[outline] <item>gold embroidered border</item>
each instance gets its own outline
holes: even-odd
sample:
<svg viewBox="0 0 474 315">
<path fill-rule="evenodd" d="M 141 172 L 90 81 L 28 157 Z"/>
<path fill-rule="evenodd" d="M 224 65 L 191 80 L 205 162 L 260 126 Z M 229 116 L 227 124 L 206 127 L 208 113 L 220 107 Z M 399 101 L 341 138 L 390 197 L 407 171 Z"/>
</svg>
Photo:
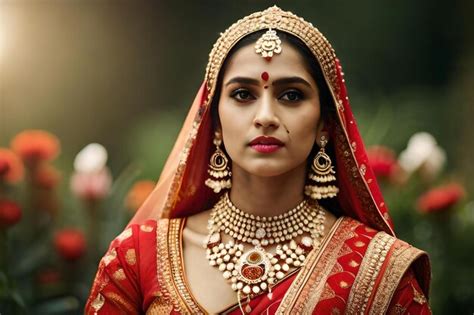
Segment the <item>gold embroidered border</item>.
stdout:
<svg viewBox="0 0 474 315">
<path fill-rule="evenodd" d="M 372 195 L 365 178 L 361 176 L 355 155 L 355 149 L 348 144 L 350 140 L 346 129 L 342 124 L 336 125 L 335 129 L 337 148 L 344 162 L 342 166 L 345 168 L 345 173 L 348 174 L 348 178 L 352 185 L 356 190 L 358 196 L 361 203 L 360 207 L 370 218 L 369 222 L 375 225 L 376 228 L 385 231 L 390 231 L 391 235 L 396 235 L 386 220 L 382 215 L 375 200 Z M 332 95 L 335 99 L 336 95 Z M 339 121 L 343 121 L 340 117 Z"/>
<path fill-rule="evenodd" d="M 370 243 L 362 261 L 361 266 L 353 284 L 348 300 L 345 314 L 363 314 L 365 311 L 370 297 L 380 270 L 385 259 L 389 251 L 395 240 L 395 238 L 384 232 L 379 232 L 374 237 Z"/>
<path fill-rule="evenodd" d="M 188 290 L 184 276 L 184 272 L 181 247 L 182 243 L 181 233 L 182 231 L 184 220 L 182 219 L 172 219 L 170 221 L 168 239 L 170 257 L 171 269 L 175 286 L 180 296 L 187 308 L 187 311 L 191 314 L 205 314 L 205 311 L 203 311 L 190 293 L 189 288 Z"/>
<path fill-rule="evenodd" d="M 168 240 L 169 225 L 170 219 L 161 219 L 157 221 L 156 237 L 157 249 L 157 275 L 158 281 L 164 300 L 175 307 L 173 308 L 180 312 L 186 309 L 182 304 L 178 294 L 175 289 L 172 279 L 173 276 L 171 271 L 170 262 Z"/>
<path fill-rule="evenodd" d="M 314 307 L 318 301 L 327 278 L 335 262 L 338 257 L 338 253 L 345 240 L 352 235 L 350 227 L 350 223 L 355 221 L 345 217 L 340 217 L 334 224 L 321 245 L 320 250 L 313 250 L 307 257 L 304 265 L 285 295 L 278 309 L 276 314 L 287 314 L 304 313 L 312 306 Z"/>
<path fill-rule="evenodd" d="M 393 252 L 389 259 L 389 262 L 379 285 L 370 309 L 369 314 L 376 315 L 385 313 L 389 306 L 394 293 L 397 288 L 400 281 L 405 273 L 413 262 L 421 256 L 425 254 L 424 252 L 405 243 L 400 241 L 397 241 L 394 246 Z"/>
</svg>

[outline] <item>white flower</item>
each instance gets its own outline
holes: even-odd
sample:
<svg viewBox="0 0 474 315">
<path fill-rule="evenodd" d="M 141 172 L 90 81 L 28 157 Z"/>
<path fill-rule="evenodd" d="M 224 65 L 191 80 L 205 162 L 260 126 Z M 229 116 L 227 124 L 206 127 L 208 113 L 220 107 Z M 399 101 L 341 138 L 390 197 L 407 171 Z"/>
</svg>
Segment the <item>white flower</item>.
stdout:
<svg viewBox="0 0 474 315">
<path fill-rule="evenodd" d="M 75 195 L 82 199 L 89 200 L 99 200 L 105 198 L 109 193 L 111 189 L 112 183 L 112 177 L 108 168 L 106 166 L 100 170 L 96 172 L 75 172 L 71 178 L 71 189 Z"/>
<path fill-rule="evenodd" d="M 76 172 L 81 173 L 91 173 L 98 172 L 105 168 L 108 156 L 105 148 L 101 145 L 97 143 L 91 143 L 82 149 L 76 156 L 74 162 L 74 168 Z"/>
<path fill-rule="evenodd" d="M 399 163 L 404 170 L 409 174 L 410 174 L 420 169 L 426 176 L 433 178 L 440 172 L 446 161 L 446 153 L 437 143 L 435 138 L 430 134 L 426 132 L 420 132 L 413 135 L 410 139 L 406 148 L 399 156 Z"/>
</svg>

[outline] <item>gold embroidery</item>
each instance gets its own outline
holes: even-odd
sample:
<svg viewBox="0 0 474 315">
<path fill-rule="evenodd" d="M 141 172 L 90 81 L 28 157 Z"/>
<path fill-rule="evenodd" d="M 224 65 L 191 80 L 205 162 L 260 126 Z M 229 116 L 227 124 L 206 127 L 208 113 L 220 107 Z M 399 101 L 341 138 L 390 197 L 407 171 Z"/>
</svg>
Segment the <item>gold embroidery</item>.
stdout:
<svg viewBox="0 0 474 315">
<path fill-rule="evenodd" d="M 359 266 L 359 262 L 358 264 L 355 260 L 351 260 L 349 263 L 349 267 L 350 266 L 354 268 Z"/>
<path fill-rule="evenodd" d="M 182 238 L 181 240 L 182 230 L 182 225 L 184 221 L 180 219 L 171 219 L 169 225 L 168 242 L 170 254 L 171 264 L 171 270 L 173 277 L 174 282 L 176 286 L 178 293 L 183 300 L 185 305 L 192 314 L 204 314 L 203 310 L 199 306 L 190 293 L 189 289 L 187 287 L 184 277 L 184 273 L 182 255 L 181 250 Z"/>
<path fill-rule="evenodd" d="M 392 234 L 394 234 L 393 230 L 387 222 L 388 217 L 381 217 L 380 211 L 365 181 L 360 177 L 355 156 L 349 145 L 349 139 L 347 131 L 343 126 L 344 119 L 338 111 L 339 120 L 341 124 L 336 124 L 335 128 L 336 140 L 335 139 L 336 147 L 336 155 L 344 156 L 343 162 L 340 167 L 344 167 L 347 174 L 353 174 L 350 178 L 353 187 L 355 188 L 360 201 L 360 208 L 365 209 L 365 213 L 369 216 L 369 222 L 379 230 L 388 231 Z M 337 99 L 337 95 L 333 93 L 333 99 Z"/>
<path fill-rule="evenodd" d="M 341 288 L 345 288 L 344 289 L 349 287 L 349 284 L 348 283 L 344 281 L 340 281 L 339 285 Z"/>
<path fill-rule="evenodd" d="M 173 309 L 173 305 L 168 302 L 163 298 L 161 296 L 157 296 L 148 309 L 146 313 L 148 315 L 160 315 L 169 314 L 171 313 Z"/>
<path fill-rule="evenodd" d="M 354 246 L 355 244 L 355 246 L 360 248 L 365 246 L 365 243 L 361 241 L 356 241 L 358 242 L 355 242 Z"/>
<path fill-rule="evenodd" d="M 396 239 L 384 232 L 378 232 L 371 241 L 364 257 L 360 268 L 353 285 L 348 299 L 346 311 L 349 314 L 358 314 L 365 313 L 369 299 L 375 286 L 375 280 L 377 279 L 380 270 L 388 252 L 395 240 Z"/>
<path fill-rule="evenodd" d="M 143 224 L 144 225 L 140 225 L 140 227 L 141 231 L 146 232 L 151 232 L 153 231 L 153 227 L 149 225 Z"/>
<path fill-rule="evenodd" d="M 353 236 L 350 226 L 356 222 L 350 218 L 341 217 L 334 224 L 330 231 L 322 242 L 320 251 L 312 251 L 308 254 L 305 264 L 291 285 L 284 297 L 278 309 L 276 314 L 280 314 L 311 313 L 322 295 L 328 277 L 339 256 L 338 253 L 346 240 Z"/>
<path fill-rule="evenodd" d="M 417 303 L 421 305 L 425 304 L 427 301 L 424 295 L 416 290 L 412 283 L 413 293 L 414 291 L 414 296 L 413 300 Z"/>
<path fill-rule="evenodd" d="M 122 232 L 116 239 L 120 241 L 118 242 L 121 242 L 128 238 L 132 236 L 132 228 L 128 228 Z"/>
<path fill-rule="evenodd" d="M 406 310 L 407 309 L 400 304 L 398 303 L 394 305 L 393 313 L 396 315 L 401 315 L 405 313 Z"/>
<path fill-rule="evenodd" d="M 179 219 L 163 220 L 159 220 L 159 229 L 157 229 L 157 265 L 158 281 L 163 290 L 163 294 L 169 304 L 173 303 L 174 307 L 179 313 L 202 314 L 204 313 L 189 293 L 183 277 L 184 271 L 182 268 L 181 243 L 181 231 L 183 220 Z"/>
<path fill-rule="evenodd" d="M 120 308 L 122 309 L 126 309 L 127 310 L 127 314 L 138 314 L 138 312 L 132 304 L 127 301 L 121 296 L 113 292 L 105 292 L 104 295 L 116 305 Z"/>
<path fill-rule="evenodd" d="M 116 258 L 117 254 L 116 249 L 114 248 L 108 252 L 102 259 L 106 267 L 107 266 L 108 266 L 112 260 L 113 261 Z"/>
<path fill-rule="evenodd" d="M 113 278 L 116 280 L 121 281 L 126 279 L 126 276 L 124 270 L 121 268 L 119 269 L 113 273 Z"/>
<path fill-rule="evenodd" d="M 169 219 L 160 219 L 157 224 L 156 234 L 157 252 L 157 274 L 158 282 L 162 291 L 162 296 L 168 303 L 173 305 L 174 309 L 181 313 L 181 309 L 179 303 L 179 298 L 176 297 L 172 280 L 172 276 L 169 263 L 168 240 L 168 233 Z"/>
<path fill-rule="evenodd" d="M 135 249 L 128 249 L 125 255 L 125 258 L 128 264 L 131 265 L 135 265 L 136 261 L 136 256 Z"/>
<path fill-rule="evenodd" d="M 105 300 L 103 296 L 99 293 L 96 298 L 92 301 L 91 306 L 95 311 L 95 314 L 102 308 L 105 302 Z"/>
<path fill-rule="evenodd" d="M 393 296 L 403 276 L 414 261 L 424 254 L 423 252 L 413 247 L 406 243 L 399 240 L 396 240 L 386 268 L 383 277 L 382 277 L 376 293 L 369 313 L 372 314 L 379 314 L 384 313 L 387 311 Z"/>
<path fill-rule="evenodd" d="M 342 314 L 342 312 L 339 308 L 333 307 L 331 310 L 331 315 L 337 315 Z"/>
</svg>

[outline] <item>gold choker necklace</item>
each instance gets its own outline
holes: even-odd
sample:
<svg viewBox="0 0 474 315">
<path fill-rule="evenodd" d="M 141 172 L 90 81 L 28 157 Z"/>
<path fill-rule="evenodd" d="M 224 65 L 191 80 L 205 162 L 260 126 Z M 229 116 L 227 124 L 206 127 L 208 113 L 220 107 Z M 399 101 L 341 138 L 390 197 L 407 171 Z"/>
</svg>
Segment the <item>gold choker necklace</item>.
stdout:
<svg viewBox="0 0 474 315">
<path fill-rule="evenodd" d="M 291 268 L 297 268 L 302 265 L 307 255 L 313 248 L 318 249 L 324 234 L 325 210 L 317 204 L 312 204 L 304 199 L 298 206 L 280 215 L 271 217 L 260 217 L 245 212 L 237 208 L 225 193 L 213 208 L 208 223 L 209 234 L 205 241 L 206 255 L 210 265 L 216 267 L 223 273 L 223 277 L 230 282 L 233 290 L 237 291 L 239 302 L 241 297 L 249 297 L 268 291 L 271 300 L 271 287 L 284 278 Z M 222 242 L 221 232 L 229 236 L 231 240 L 226 243 Z M 274 254 L 264 249 L 271 245 L 277 245 Z M 245 248 L 243 244 L 251 244 L 252 248 Z M 246 312 L 252 311 L 246 308 Z"/>
</svg>

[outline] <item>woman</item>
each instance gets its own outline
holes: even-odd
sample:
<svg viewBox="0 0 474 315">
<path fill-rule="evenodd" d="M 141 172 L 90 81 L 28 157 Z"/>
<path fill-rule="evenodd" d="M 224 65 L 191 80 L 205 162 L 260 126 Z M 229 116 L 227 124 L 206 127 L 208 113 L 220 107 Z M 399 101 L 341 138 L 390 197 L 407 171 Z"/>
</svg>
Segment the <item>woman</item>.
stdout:
<svg viewBox="0 0 474 315">
<path fill-rule="evenodd" d="M 367 165 L 365 150 L 349 106 L 341 68 L 332 48 L 322 34 L 309 23 L 289 12 L 272 7 L 241 19 L 222 34 L 211 52 L 204 82 L 190 111 L 156 188 L 124 232 L 114 240 L 100 264 L 86 308 L 87 313 L 102 314 L 117 313 L 182 314 L 220 313 L 233 314 L 289 314 L 302 313 L 333 314 L 430 313 L 427 300 L 430 275 L 429 261 L 425 253 L 395 238 L 391 222 L 372 171 Z"/>
</svg>

